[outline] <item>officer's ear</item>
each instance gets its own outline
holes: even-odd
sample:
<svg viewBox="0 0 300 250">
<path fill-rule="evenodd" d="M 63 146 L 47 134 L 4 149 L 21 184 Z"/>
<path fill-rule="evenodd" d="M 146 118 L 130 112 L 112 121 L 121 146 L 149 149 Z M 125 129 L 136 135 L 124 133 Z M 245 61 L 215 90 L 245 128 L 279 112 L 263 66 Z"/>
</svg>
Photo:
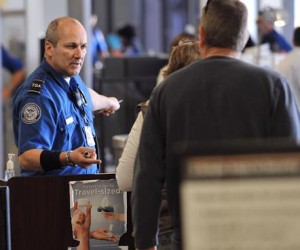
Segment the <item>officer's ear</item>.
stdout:
<svg viewBox="0 0 300 250">
<path fill-rule="evenodd" d="M 48 41 L 45 41 L 45 46 L 44 44 L 45 48 L 45 56 L 52 57 L 53 53 L 53 47 L 54 47 L 52 43 Z"/>
</svg>

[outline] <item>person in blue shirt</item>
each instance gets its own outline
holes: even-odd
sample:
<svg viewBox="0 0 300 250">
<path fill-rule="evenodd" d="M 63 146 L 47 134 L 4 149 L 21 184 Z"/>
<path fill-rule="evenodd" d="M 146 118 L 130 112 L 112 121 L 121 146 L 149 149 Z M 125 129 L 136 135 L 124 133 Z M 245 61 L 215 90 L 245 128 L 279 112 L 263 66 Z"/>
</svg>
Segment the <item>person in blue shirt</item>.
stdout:
<svg viewBox="0 0 300 250">
<path fill-rule="evenodd" d="M 258 13 L 258 17 L 256 22 L 258 28 L 258 32 L 260 36 L 260 43 L 263 44 L 268 43 L 270 46 L 270 50 L 273 52 L 290 52 L 292 49 L 292 47 L 288 41 L 280 34 L 274 29 L 274 24 L 276 20 L 276 10 L 271 8 L 266 8 Z"/>
<path fill-rule="evenodd" d="M 135 26 L 134 26 L 131 24 L 124 24 L 126 25 L 120 27 L 117 31 L 117 33 L 121 38 L 122 44 L 121 51 L 124 56 L 136 56 L 141 54 L 144 53 L 144 50 L 142 45 L 137 35 Z"/>
<path fill-rule="evenodd" d="M 93 121 L 93 110 L 104 110 L 107 115 L 119 109 L 120 105 L 115 97 L 110 98 L 100 95 L 86 87 L 79 74 L 83 64 L 87 49 L 87 32 L 79 21 L 70 17 L 61 17 L 52 21 L 47 28 L 45 40 L 45 58 L 37 68 L 25 81 L 15 94 L 13 100 L 13 127 L 16 146 L 17 144 L 22 176 L 43 175 L 93 174 L 99 173 L 99 165 L 101 161 L 97 159 L 96 150 L 96 136 Z"/>
<path fill-rule="evenodd" d="M 92 54 L 93 66 L 97 68 L 98 63 L 102 61 L 107 57 L 110 55 L 109 52 L 108 46 L 104 35 L 101 29 L 97 28 L 96 26 L 98 19 L 97 15 L 93 14 L 92 16 L 91 14 L 90 20 L 92 28 L 92 36 L 90 44 L 91 46 Z"/>
<path fill-rule="evenodd" d="M 117 34 L 113 32 L 112 32 L 107 35 L 107 42 L 109 49 L 110 55 L 113 57 L 121 57 L 123 56 L 122 49 L 122 38 Z"/>
<path fill-rule="evenodd" d="M 1 46 L 1 59 L 2 67 L 10 73 L 11 75 L 9 82 L 4 85 L 2 89 L 2 98 L 5 103 L 19 86 L 25 78 L 25 74 L 26 74 L 25 68 L 23 62 L 18 58 L 9 53 L 9 51 L 3 46 Z"/>
</svg>

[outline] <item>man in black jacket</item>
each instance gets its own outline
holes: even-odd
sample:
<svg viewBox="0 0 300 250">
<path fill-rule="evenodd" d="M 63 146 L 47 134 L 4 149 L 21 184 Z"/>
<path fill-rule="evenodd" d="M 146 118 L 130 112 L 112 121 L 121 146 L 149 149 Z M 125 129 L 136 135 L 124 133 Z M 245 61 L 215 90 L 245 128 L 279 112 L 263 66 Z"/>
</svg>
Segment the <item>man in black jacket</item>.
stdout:
<svg viewBox="0 0 300 250">
<path fill-rule="evenodd" d="M 159 86 L 153 92 L 145 118 L 140 142 L 139 163 L 136 168 L 133 183 L 132 204 L 134 232 L 136 248 L 141 249 L 154 249 L 158 245 L 157 238 L 158 220 L 162 186 L 166 180 L 167 184 L 168 202 L 173 221 L 174 231 L 172 238 L 172 249 L 180 249 L 180 230 L 178 192 L 179 181 L 178 164 L 173 155 L 174 144 L 183 141 L 227 140 L 261 138 L 279 138 L 284 137 L 299 141 L 299 114 L 285 79 L 274 72 L 243 62 L 239 58 L 248 38 L 247 25 L 247 9 L 241 1 L 235 0 L 209 0 L 202 12 L 199 29 L 200 39 L 200 51 L 203 59 L 171 75 Z"/>
</svg>

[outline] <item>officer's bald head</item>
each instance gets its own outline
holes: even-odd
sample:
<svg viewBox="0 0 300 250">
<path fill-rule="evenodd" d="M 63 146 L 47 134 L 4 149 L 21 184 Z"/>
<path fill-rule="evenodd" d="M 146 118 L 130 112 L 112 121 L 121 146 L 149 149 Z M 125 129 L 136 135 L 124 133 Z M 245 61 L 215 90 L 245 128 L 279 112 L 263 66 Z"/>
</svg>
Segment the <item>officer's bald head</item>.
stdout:
<svg viewBox="0 0 300 250">
<path fill-rule="evenodd" d="M 56 46 L 58 41 L 60 38 L 60 36 L 59 27 L 67 23 L 71 23 L 79 25 L 83 27 L 81 23 L 77 20 L 73 18 L 69 17 L 62 17 L 55 19 L 49 24 L 47 29 L 46 32 L 45 41 L 47 41 L 51 43 L 54 47 Z"/>
</svg>

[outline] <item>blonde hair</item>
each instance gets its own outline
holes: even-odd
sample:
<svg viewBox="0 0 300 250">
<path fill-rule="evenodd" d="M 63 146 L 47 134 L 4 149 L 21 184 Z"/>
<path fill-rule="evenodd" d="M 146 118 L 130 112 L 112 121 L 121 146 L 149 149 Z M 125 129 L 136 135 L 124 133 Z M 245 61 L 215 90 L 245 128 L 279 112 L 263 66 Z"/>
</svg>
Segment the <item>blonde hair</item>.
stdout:
<svg viewBox="0 0 300 250">
<path fill-rule="evenodd" d="M 173 46 L 169 59 L 167 69 L 163 71 L 163 77 L 165 78 L 172 73 L 196 61 L 200 59 L 201 58 L 200 54 L 198 41 L 197 41 L 185 39 L 179 41 L 177 46 Z"/>
</svg>

